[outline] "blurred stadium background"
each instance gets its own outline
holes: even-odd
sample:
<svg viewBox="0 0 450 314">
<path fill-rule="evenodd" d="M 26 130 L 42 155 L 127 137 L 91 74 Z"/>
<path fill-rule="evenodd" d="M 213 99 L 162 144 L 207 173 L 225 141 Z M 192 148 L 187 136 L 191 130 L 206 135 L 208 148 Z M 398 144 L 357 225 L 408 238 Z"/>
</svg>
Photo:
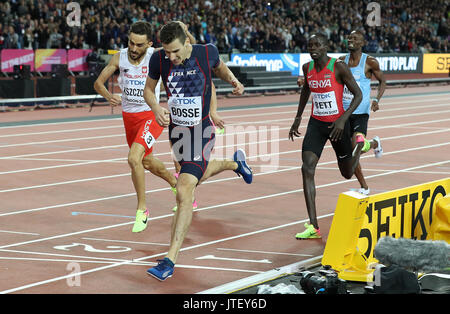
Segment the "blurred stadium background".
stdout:
<svg viewBox="0 0 450 314">
<path fill-rule="evenodd" d="M 449 44 L 449 2 L 444 0 L 422 1 L 330 1 L 302 1 L 284 0 L 280 1 L 232 0 L 219 1 L 191 0 L 177 1 L 173 0 L 131 1 L 82 0 L 78 1 L 52 0 L 47 1 L 27 0 L 1 0 L 0 5 L 0 111 L 28 109 L 50 106 L 83 106 L 89 103 L 106 104 L 95 92 L 92 85 L 99 72 L 117 50 L 126 47 L 129 25 L 139 20 L 146 20 L 153 26 L 153 46 L 160 47 L 157 33 L 162 25 L 171 20 L 182 20 L 200 44 L 213 43 L 218 47 L 222 57 L 229 65 L 246 87 L 246 92 L 255 94 L 299 92 L 295 81 L 301 73 L 301 65 L 310 59 L 306 49 L 307 38 L 313 32 L 320 31 L 328 35 L 330 42 L 330 54 L 338 55 L 347 52 L 347 35 L 357 28 L 365 33 L 366 45 L 363 50 L 377 58 L 390 86 L 409 84 L 448 84 L 450 59 Z M 219 94 L 226 96 L 231 90 L 227 84 L 215 79 Z M 108 88 L 116 93 L 121 93 L 114 77 L 108 83 Z M 379 20 L 373 19 L 377 13 Z"/>
</svg>

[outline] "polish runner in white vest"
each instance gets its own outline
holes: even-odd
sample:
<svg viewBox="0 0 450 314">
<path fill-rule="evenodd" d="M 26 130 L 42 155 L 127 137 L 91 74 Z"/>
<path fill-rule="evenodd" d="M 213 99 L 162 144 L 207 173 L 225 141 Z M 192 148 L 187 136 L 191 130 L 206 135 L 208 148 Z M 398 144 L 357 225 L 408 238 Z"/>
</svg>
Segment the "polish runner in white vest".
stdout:
<svg viewBox="0 0 450 314">
<path fill-rule="evenodd" d="M 167 169 L 163 163 L 152 154 L 153 144 L 162 132 L 163 128 L 157 123 L 153 113 L 143 98 L 143 91 L 149 70 L 149 61 L 152 54 L 155 50 L 152 46 L 150 24 L 142 20 L 133 24 L 130 28 L 128 44 L 128 48 L 122 49 L 112 57 L 109 63 L 100 74 L 94 85 L 95 90 L 106 99 L 112 107 L 122 105 L 122 115 L 128 144 L 130 148 L 128 156 L 128 163 L 131 169 L 132 180 L 137 196 L 137 206 L 136 219 L 132 232 L 141 232 L 146 228 L 149 214 L 146 204 L 145 189 L 145 169 L 167 181 L 173 189 L 178 181 Z M 118 70 L 120 70 L 118 82 L 122 91 L 122 96 L 110 93 L 103 84 Z M 159 85 L 156 94 L 159 103 Z M 189 38 L 193 36 L 188 34 Z"/>
</svg>

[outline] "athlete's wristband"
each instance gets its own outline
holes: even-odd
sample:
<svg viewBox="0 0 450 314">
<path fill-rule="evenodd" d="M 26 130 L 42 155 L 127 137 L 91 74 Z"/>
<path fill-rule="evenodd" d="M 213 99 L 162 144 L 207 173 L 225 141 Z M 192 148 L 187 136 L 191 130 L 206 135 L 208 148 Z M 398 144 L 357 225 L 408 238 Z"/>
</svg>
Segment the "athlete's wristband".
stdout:
<svg viewBox="0 0 450 314">
<path fill-rule="evenodd" d="M 376 101 L 378 104 L 379 100 L 377 98 L 373 98 L 372 101 Z"/>
</svg>

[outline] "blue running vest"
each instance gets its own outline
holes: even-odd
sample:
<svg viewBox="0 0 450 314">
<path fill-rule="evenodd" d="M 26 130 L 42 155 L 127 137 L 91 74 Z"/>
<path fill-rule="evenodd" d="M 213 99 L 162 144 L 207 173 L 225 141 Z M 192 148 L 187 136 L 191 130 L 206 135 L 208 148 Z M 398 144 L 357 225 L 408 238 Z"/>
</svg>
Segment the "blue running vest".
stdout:
<svg viewBox="0 0 450 314">
<path fill-rule="evenodd" d="M 355 67 L 351 67 L 350 69 L 356 81 L 362 92 L 363 97 L 361 102 L 359 106 L 355 110 L 352 114 L 370 114 L 370 106 L 371 108 L 370 99 L 370 94 L 371 90 L 370 85 L 371 79 L 366 77 L 365 72 L 365 66 L 368 55 L 364 53 L 362 53 L 359 64 Z M 344 86 L 343 99 L 343 106 L 345 111 L 349 108 L 351 100 L 353 99 L 353 94 L 348 90 L 347 86 Z M 344 61 L 348 65 L 350 54 L 347 54 Z"/>
</svg>

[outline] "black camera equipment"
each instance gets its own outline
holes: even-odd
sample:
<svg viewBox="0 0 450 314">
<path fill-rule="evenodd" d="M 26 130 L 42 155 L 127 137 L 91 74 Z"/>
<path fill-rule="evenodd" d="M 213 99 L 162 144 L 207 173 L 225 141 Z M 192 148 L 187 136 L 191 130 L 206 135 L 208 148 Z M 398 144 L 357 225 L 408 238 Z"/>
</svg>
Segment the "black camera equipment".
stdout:
<svg viewBox="0 0 450 314">
<path fill-rule="evenodd" d="M 300 277 L 300 284 L 303 291 L 307 294 L 348 294 L 346 287 L 346 281 L 339 278 L 337 273 L 327 265 L 323 269 L 319 270 L 318 275 L 314 272 L 308 271 L 304 271 L 299 273 Z"/>
</svg>

